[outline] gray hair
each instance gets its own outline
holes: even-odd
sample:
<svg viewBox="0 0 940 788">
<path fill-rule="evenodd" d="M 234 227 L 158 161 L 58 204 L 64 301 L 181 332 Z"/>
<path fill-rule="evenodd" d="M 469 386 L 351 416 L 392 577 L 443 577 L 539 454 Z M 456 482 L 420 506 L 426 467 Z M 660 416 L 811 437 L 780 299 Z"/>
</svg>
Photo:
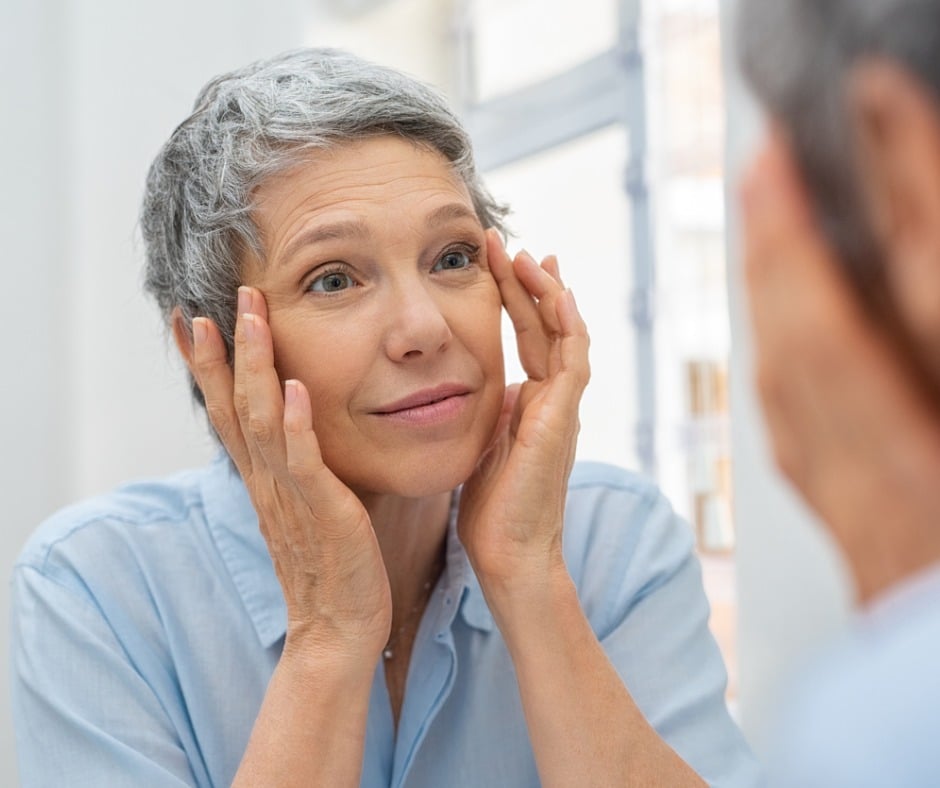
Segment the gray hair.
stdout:
<svg viewBox="0 0 940 788">
<path fill-rule="evenodd" d="M 497 204 L 485 189 L 475 168 L 470 138 L 443 97 L 434 89 L 406 75 L 334 49 L 302 49 L 288 52 L 214 78 L 198 94 L 192 114 L 176 128 L 151 165 L 146 183 L 140 221 L 146 254 L 145 288 L 155 299 L 168 325 L 173 310 L 179 306 L 188 328 L 194 316 L 210 317 L 220 329 L 232 359 L 237 290 L 246 253 L 263 258 L 262 244 L 252 216 L 254 191 L 268 179 L 303 162 L 311 153 L 368 137 L 392 134 L 442 153 L 465 184 L 482 225 L 505 232 L 502 222 L 507 209 Z M 193 380 L 193 395 L 202 404 L 202 393 Z"/>
<path fill-rule="evenodd" d="M 890 322 L 896 319 L 885 287 L 883 266 L 868 222 L 857 171 L 848 102 L 848 81 L 853 67 L 866 58 L 885 57 L 900 64 L 940 97 L 940 0 L 741 0 L 737 32 L 738 53 L 742 70 L 758 98 L 789 135 L 801 172 L 807 183 L 821 228 L 846 264 L 849 277 L 870 309 Z"/>
</svg>

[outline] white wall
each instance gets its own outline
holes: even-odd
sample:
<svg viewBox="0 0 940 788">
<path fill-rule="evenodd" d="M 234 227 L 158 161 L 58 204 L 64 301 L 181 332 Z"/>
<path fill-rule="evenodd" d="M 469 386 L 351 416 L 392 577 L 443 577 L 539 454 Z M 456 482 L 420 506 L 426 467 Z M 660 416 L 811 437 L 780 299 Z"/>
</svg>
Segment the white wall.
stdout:
<svg viewBox="0 0 940 788">
<path fill-rule="evenodd" d="M 66 498 L 64 438 L 69 422 L 62 404 L 71 394 L 63 372 L 67 357 L 59 318 L 66 308 L 66 290 L 60 286 L 65 245 L 60 229 L 66 201 L 59 185 L 65 158 L 63 146 L 65 136 L 57 111 L 65 94 L 61 79 L 63 34 L 58 2 L 32 4 L 29 0 L 18 0 L 6 8 L 0 31 L 0 100 L 3 122 L 0 132 L 0 171 L 5 179 L 0 194 L 0 236 L 3 240 L 5 295 L 3 299 L 4 331 L 0 412 L 3 446 L 0 456 L 0 490 L 6 515 L 0 535 L 3 582 L 0 586 L 0 675 L 0 784 L 16 785 L 7 679 L 8 577 L 15 553 L 39 517 Z M 43 46 L 48 57 L 32 56 Z"/>
<path fill-rule="evenodd" d="M 777 694 L 784 688 L 793 669 L 845 623 L 849 602 L 849 590 L 840 560 L 823 532 L 776 471 L 768 452 L 766 438 L 752 382 L 751 341 L 747 317 L 738 237 L 740 229 L 736 184 L 739 174 L 760 134 L 761 118 L 744 90 L 734 65 L 732 19 L 736 0 L 721 0 L 724 50 L 727 80 L 727 165 L 728 179 L 729 297 L 732 333 L 731 394 L 739 617 L 740 712 L 744 730 L 759 751 L 765 749 L 767 729 L 777 703 Z"/>
<path fill-rule="evenodd" d="M 22 542 L 41 519 L 62 504 L 136 476 L 159 473 L 203 461 L 211 450 L 201 416 L 194 416 L 181 368 L 166 347 L 156 311 L 140 294 L 142 254 L 135 240 L 136 212 L 147 167 L 160 144 L 186 114 L 198 88 L 215 73 L 304 42 L 311 16 L 301 0 L 163 0 L 159 3 L 129 3 L 122 0 L 5 0 L 0 28 L 0 172 L 3 176 L 0 228 L 4 258 L 2 385 L 0 391 L 3 449 L 0 455 L 0 485 L 6 518 L 0 534 L 0 645 L 0 785 L 16 785 L 7 680 L 9 571 Z"/>
</svg>

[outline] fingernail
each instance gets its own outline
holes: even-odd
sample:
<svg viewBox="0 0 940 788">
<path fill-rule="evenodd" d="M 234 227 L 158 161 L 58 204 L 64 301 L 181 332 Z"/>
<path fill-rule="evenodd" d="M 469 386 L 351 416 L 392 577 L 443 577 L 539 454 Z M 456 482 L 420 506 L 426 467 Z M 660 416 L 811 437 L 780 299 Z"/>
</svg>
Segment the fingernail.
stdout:
<svg viewBox="0 0 940 788">
<path fill-rule="evenodd" d="M 194 342 L 196 345 L 204 343 L 206 341 L 208 333 L 206 317 L 197 317 L 192 320 L 192 331 Z"/>
<path fill-rule="evenodd" d="M 285 405 L 289 407 L 295 403 L 297 399 L 297 381 L 292 379 L 285 381 Z"/>
<path fill-rule="evenodd" d="M 244 328 L 246 339 L 253 340 L 257 335 L 257 319 L 255 315 L 248 313 L 243 313 L 241 316 L 242 320 L 241 321 Z"/>
<path fill-rule="evenodd" d="M 251 292 L 249 288 L 245 286 L 240 286 L 238 289 L 238 312 L 241 314 L 249 313 L 251 308 Z"/>
</svg>

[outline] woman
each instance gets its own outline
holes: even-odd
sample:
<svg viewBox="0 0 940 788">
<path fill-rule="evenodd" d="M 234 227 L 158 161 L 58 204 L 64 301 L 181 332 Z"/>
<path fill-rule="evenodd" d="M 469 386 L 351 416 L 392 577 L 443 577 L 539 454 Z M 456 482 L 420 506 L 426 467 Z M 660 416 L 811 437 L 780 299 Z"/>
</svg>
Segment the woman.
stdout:
<svg viewBox="0 0 940 788">
<path fill-rule="evenodd" d="M 478 181 L 467 136 L 439 96 L 413 80 L 338 52 L 305 50 L 258 63 L 210 82 L 150 168 L 142 216 L 149 288 L 161 307 L 226 454 L 211 467 L 123 490 L 56 515 L 37 534 L 21 556 L 16 575 L 14 685 L 19 750 L 25 784 L 152 785 L 451 785 L 455 786 L 751 784 L 754 765 L 724 706 L 725 673 L 706 625 L 707 611 L 689 534 L 657 493 L 636 477 L 604 466 L 573 467 L 579 399 L 588 377 L 587 330 L 551 256 L 538 265 L 526 252 L 509 259 L 499 238 L 501 212 Z M 500 337 L 501 307 L 512 317 L 527 382 L 505 388 Z"/>
<path fill-rule="evenodd" d="M 935 39 L 940 28 L 940 3 L 905 0 L 814 2 L 807 0 L 741 3 L 738 19 L 739 56 L 744 74 L 768 116 L 767 129 L 741 182 L 743 246 L 760 399 L 776 464 L 836 546 L 855 608 L 843 626 L 791 677 L 772 727 L 770 778 L 774 786 L 936 786 L 940 772 L 940 675 L 935 662 L 940 643 L 940 449 L 940 146 L 940 61 Z"/>
</svg>

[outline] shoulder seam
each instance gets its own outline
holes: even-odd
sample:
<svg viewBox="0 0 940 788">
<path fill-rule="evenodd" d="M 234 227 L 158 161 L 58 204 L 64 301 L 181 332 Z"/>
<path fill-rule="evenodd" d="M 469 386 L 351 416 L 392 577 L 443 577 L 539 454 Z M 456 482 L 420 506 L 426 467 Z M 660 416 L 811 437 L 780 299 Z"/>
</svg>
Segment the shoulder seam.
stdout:
<svg viewBox="0 0 940 788">
<path fill-rule="evenodd" d="M 131 518 L 125 515 L 106 513 L 97 513 L 86 517 L 73 524 L 66 532 L 44 545 L 41 551 L 37 551 L 36 561 L 25 560 L 22 551 L 14 564 L 14 569 L 21 567 L 31 568 L 48 577 L 46 566 L 55 547 L 64 542 L 79 532 L 91 526 L 106 522 L 114 522 L 134 526 L 146 526 L 162 521 L 173 524 L 181 523 L 188 520 L 193 510 L 202 507 L 201 499 L 188 502 L 182 509 L 172 512 L 168 511 L 152 512 L 139 518 Z"/>
</svg>

